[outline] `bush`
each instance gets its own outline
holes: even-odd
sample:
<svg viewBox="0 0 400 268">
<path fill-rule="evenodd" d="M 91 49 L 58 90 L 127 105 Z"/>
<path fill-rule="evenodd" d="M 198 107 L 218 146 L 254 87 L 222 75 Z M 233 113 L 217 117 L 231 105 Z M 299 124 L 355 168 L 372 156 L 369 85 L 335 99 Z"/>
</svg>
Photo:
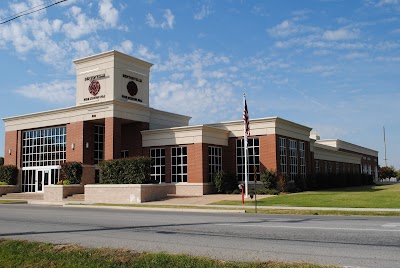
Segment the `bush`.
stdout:
<svg viewBox="0 0 400 268">
<path fill-rule="evenodd" d="M 262 185 L 263 185 L 265 189 L 277 189 L 277 185 L 278 179 L 276 172 L 271 170 L 265 169 L 261 174 L 260 178 L 261 178 Z"/>
<path fill-rule="evenodd" d="M 159 183 L 159 182 L 151 180 L 151 158 L 147 157 L 135 157 L 133 158 L 128 158 L 109 160 L 103 161 L 99 164 L 101 183 L 106 184 L 140 184 Z"/>
<path fill-rule="evenodd" d="M 288 181 L 287 176 L 283 175 L 279 175 L 278 178 L 279 186 L 279 190 L 282 192 L 287 192 L 287 183 Z"/>
<path fill-rule="evenodd" d="M 79 162 L 65 162 L 61 164 L 60 177 L 60 179 L 64 181 L 68 180 L 73 184 L 80 184 L 82 175 L 82 164 Z"/>
<path fill-rule="evenodd" d="M 2 157 L 0 157 L 0 166 L 4 165 L 4 158 Z"/>
<path fill-rule="evenodd" d="M 259 195 L 277 195 L 279 194 L 279 190 L 275 189 L 268 189 L 264 188 L 258 189 L 258 187 L 256 193 Z"/>
<path fill-rule="evenodd" d="M 294 182 L 296 190 L 297 191 L 304 191 L 304 190 L 306 187 L 305 182 L 305 178 L 300 175 L 294 178 Z"/>
<path fill-rule="evenodd" d="M 221 171 L 216 172 L 213 176 L 212 182 L 218 194 L 219 193 L 233 193 L 237 188 L 238 190 L 238 183 L 235 174 L 229 173 L 227 173 L 221 170 Z"/>
<path fill-rule="evenodd" d="M 0 185 L 8 185 L 8 183 L 0 181 Z"/>
<path fill-rule="evenodd" d="M 0 181 L 7 183 L 9 185 L 16 185 L 17 183 L 18 173 L 18 169 L 16 166 L 10 165 L 3 165 L 1 166 L 0 167 Z"/>
<path fill-rule="evenodd" d="M 57 182 L 57 185 L 68 185 L 72 184 L 70 180 L 61 180 Z"/>
</svg>

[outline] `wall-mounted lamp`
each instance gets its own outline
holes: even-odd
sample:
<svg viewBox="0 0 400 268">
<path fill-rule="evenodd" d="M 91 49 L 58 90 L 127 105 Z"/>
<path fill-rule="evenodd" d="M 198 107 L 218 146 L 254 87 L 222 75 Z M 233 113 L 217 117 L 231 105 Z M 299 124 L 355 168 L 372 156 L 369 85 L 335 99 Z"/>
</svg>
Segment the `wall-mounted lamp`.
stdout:
<svg viewBox="0 0 400 268">
<path fill-rule="evenodd" d="M 10 148 L 8 151 L 9 155 L 11 155 L 12 151 Z"/>
<path fill-rule="evenodd" d="M 71 145 L 71 149 L 74 150 L 75 148 L 75 144 L 73 142 Z"/>
<path fill-rule="evenodd" d="M 89 142 L 86 142 L 86 149 L 90 148 L 89 147 Z"/>
</svg>

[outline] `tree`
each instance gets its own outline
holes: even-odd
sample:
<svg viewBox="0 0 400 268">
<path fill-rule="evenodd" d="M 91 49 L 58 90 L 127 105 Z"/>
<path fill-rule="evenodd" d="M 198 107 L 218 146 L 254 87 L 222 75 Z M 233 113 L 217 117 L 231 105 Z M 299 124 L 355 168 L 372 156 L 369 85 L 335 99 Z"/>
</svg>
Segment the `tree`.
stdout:
<svg viewBox="0 0 400 268">
<path fill-rule="evenodd" d="M 395 177 L 397 176 L 397 173 L 394 167 L 392 166 L 388 167 L 387 166 L 383 167 L 380 167 L 378 172 L 378 176 L 381 180 L 383 179 Z"/>
<path fill-rule="evenodd" d="M 4 158 L 2 157 L 0 157 L 0 166 L 4 165 Z"/>
</svg>

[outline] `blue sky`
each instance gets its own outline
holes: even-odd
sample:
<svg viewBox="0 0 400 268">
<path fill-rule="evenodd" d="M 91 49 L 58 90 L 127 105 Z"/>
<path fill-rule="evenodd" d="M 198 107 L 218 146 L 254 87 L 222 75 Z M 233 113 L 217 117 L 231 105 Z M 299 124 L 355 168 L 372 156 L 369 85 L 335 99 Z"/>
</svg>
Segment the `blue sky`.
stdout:
<svg viewBox="0 0 400 268">
<path fill-rule="evenodd" d="M 114 49 L 153 63 L 150 85 L 150 107 L 192 116 L 191 124 L 199 124 L 242 119 L 242 93 L 246 92 L 250 118 L 277 116 L 311 127 L 324 139 L 337 138 L 379 151 L 380 165 L 384 165 L 383 125 L 386 129 L 388 164 L 400 168 L 399 116 L 400 82 L 400 0 L 374 0 L 244 1 L 229 0 L 207 1 L 166 1 L 70 0 L 45 10 L 0 25 L 0 58 L 1 62 L 0 113 L 1 118 L 71 106 L 75 104 L 75 70 L 71 60 Z M 16 13 L 51 1 L 45 0 L 0 1 L 0 21 Z M 0 124 L 0 156 L 4 154 L 4 124 Z"/>
</svg>

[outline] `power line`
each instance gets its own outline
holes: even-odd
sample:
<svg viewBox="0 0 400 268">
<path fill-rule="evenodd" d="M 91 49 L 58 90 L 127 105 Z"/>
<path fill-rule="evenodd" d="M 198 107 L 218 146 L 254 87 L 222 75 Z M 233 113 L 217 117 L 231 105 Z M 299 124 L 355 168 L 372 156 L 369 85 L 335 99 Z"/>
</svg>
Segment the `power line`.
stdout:
<svg viewBox="0 0 400 268">
<path fill-rule="evenodd" d="M 64 2 L 69 1 L 67 0 L 59 0 L 59 1 L 52 3 L 53 1 L 49 1 L 43 4 L 33 7 L 21 12 L 15 14 L 11 16 L 7 17 L 5 21 L 0 22 L 0 24 L 4 24 L 11 21 L 24 16 L 40 11 L 46 9 L 50 7 L 58 4 Z M 51 3 L 53 4 L 46 5 L 49 3 Z M 38 9 L 35 9 L 39 7 L 42 7 Z M 11 19 L 8 19 L 9 18 Z"/>
</svg>

